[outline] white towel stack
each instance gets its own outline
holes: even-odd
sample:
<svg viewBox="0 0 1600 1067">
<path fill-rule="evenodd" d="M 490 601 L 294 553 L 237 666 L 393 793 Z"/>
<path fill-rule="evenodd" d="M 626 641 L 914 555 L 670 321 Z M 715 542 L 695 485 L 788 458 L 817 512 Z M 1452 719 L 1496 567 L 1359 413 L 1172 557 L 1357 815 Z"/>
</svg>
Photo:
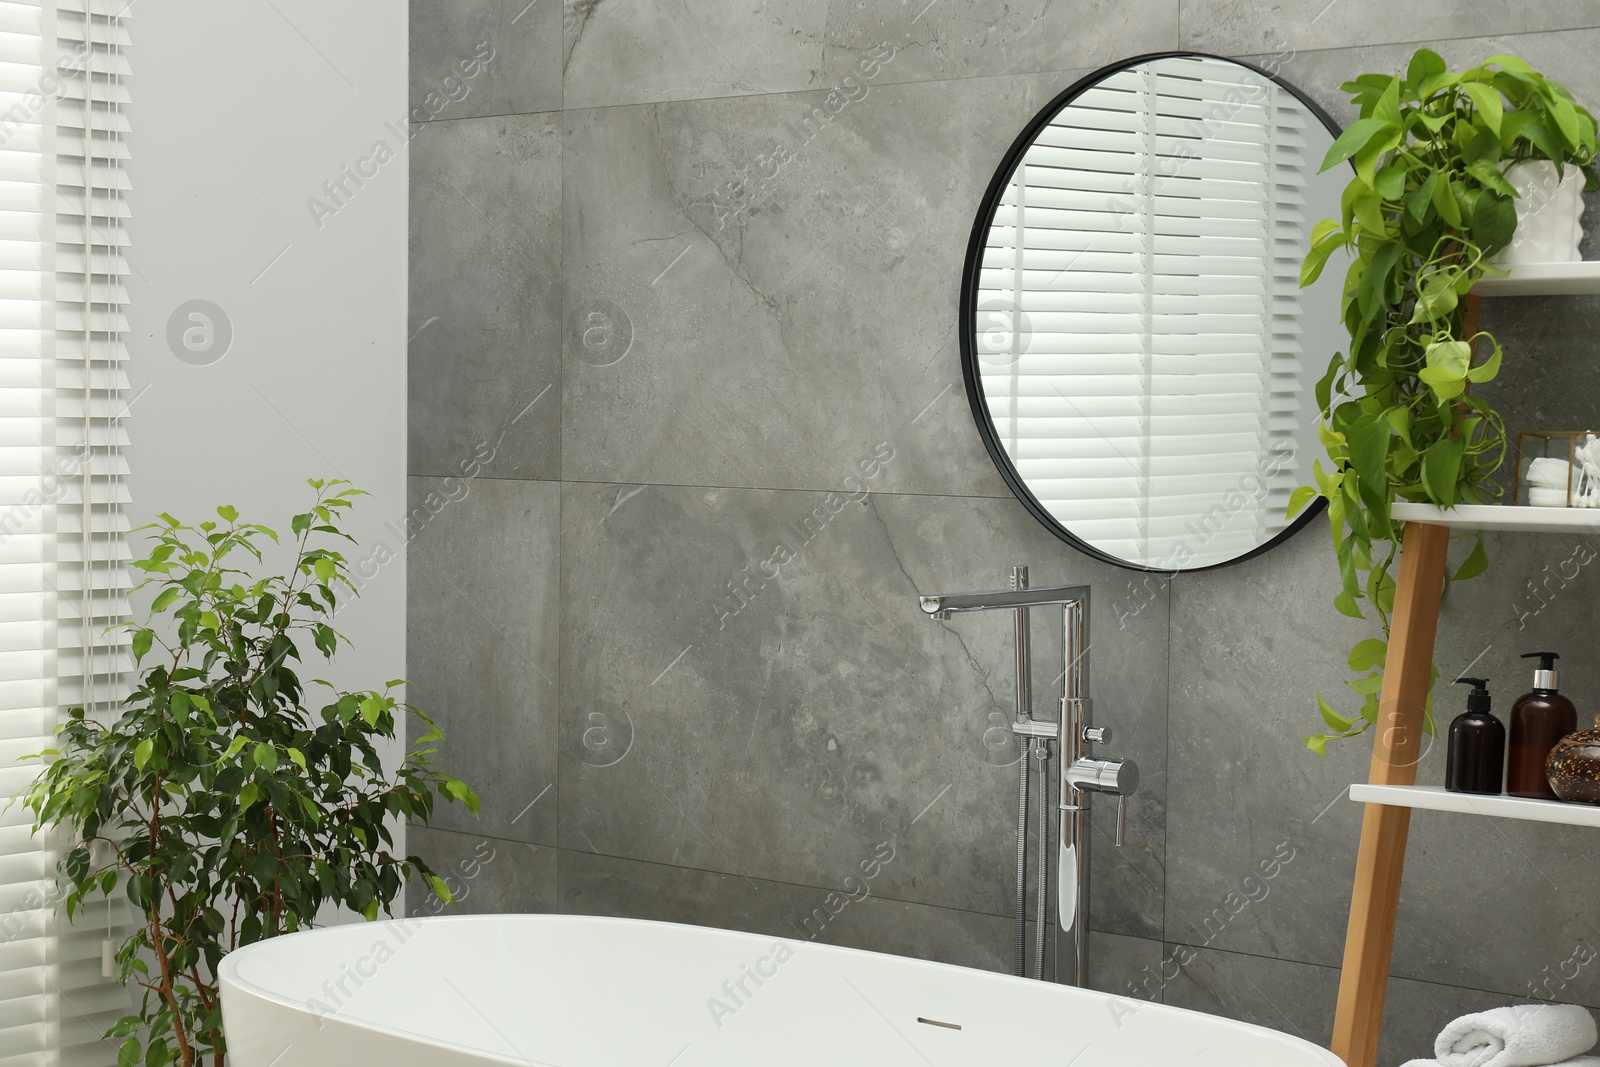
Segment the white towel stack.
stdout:
<svg viewBox="0 0 1600 1067">
<path fill-rule="evenodd" d="M 1597 1027 L 1586 1008 L 1568 1005 L 1519 1005 L 1470 1014 L 1452 1022 L 1439 1035 L 1435 1043 L 1435 1059 L 1410 1060 L 1404 1067 L 1600 1067 L 1600 1056 L 1585 1056 L 1597 1043 Z"/>
</svg>

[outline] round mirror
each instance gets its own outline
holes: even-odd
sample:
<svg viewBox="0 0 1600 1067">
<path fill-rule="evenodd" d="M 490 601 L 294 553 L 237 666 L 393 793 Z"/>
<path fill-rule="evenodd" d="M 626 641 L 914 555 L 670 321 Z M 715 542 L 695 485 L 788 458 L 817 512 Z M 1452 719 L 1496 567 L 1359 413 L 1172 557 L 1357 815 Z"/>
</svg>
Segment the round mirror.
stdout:
<svg viewBox="0 0 1600 1067">
<path fill-rule="evenodd" d="M 1002 162 L 976 221 L 964 276 L 961 313 L 964 374 L 974 414 L 991 455 L 1019 499 L 1061 538 L 1095 557 L 1141 570 L 1198 570 L 1258 554 L 1311 520 L 1318 506 L 1286 519 L 1290 492 L 1310 480 L 1314 458 L 1330 465 L 1318 440 L 1315 384 L 1346 339 L 1338 309 L 1344 269 L 1332 263 L 1315 286 L 1301 290 L 1298 273 L 1315 222 L 1339 216 L 1345 168 L 1317 173 L 1338 128 L 1315 104 L 1262 70 L 1215 56 L 1172 54 L 1139 58 L 1099 71 L 1068 89 L 1030 123 Z"/>
</svg>

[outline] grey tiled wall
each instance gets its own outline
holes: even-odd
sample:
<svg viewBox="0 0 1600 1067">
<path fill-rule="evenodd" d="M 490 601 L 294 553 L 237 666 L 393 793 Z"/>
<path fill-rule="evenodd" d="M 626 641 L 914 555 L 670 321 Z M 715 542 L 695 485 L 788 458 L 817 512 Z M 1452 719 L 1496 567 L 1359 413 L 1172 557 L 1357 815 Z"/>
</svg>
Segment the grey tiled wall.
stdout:
<svg viewBox="0 0 1600 1067">
<path fill-rule="evenodd" d="M 1093 681 L 1099 714 L 1145 771 L 1128 849 L 1113 851 L 1098 826 L 1092 901 L 1097 985 L 1328 1039 L 1360 816 L 1341 791 L 1365 772 L 1364 744 L 1311 757 L 1298 739 L 1318 726 L 1310 693 L 1342 691 L 1343 655 L 1361 628 L 1331 611 L 1335 575 L 1321 525 L 1249 564 L 1158 583 L 1082 558 L 1052 538 L 1008 495 L 975 434 L 959 377 L 956 311 L 960 265 L 982 190 L 1017 129 L 1086 70 L 1130 54 L 1176 48 L 1279 60 L 1284 75 L 1348 121 L 1338 82 L 1405 61 L 1422 24 L 1453 63 L 1515 51 L 1599 103 L 1600 3 L 1447 0 L 1422 19 L 1381 0 L 1304 4 L 1178 0 L 916 0 L 684 0 L 412 0 L 412 95 L 425 120 L 412 143 L 410 454 L 414 509 L 408 653 L 413 695 L 450 734 L 444 757 L 484 795 L 482 820 L 446 819 L 411 839 L 467 891 L 463 909 L 629 914 L 789 934 L 880 845 L 892 841 L 895 859 L 819 939 L 999 969 L 1007 966 L 1012 773 L 987 745 L 991 716 L 1011 707 L 1005 625 L 979 617 L 934 624 L 915 608 L 916 592 L 998 586 L 1012 563 L 1030 563 L 1035 583 L 1091 583 L 1098 597 Z M 1463 1009 L 1515 999 L 1599 935 L 1591 838 L 1574 830 L 1439 815 L 1415 820 L 1383 1057 L 1422 1055 L 1439 1024 Z M 1582 708 L 1600 707 L 1593 566 L 1557 582 L 1547 607 L 1526 589 L 1572 555 L 1576 541 L 1511 535 L 1490 539 L 1492 574 L 1452 590 L 1440 641 L 1442 671 L 1488 673 L 1505 709 L 1526 680 L 1517 652 L 1549 644 L 1566 655 L 1568 688 Z M 1595 300 L 1499 302 L 1484 313 L 1508 351 L 1494 395 L 1514 427 L 1595 424 Z M 1590 965 L 1559 996 L 1600 1005 L 1600 969 Z M 1272 857 L 1291 857 L 1242 910 L 1243 880 Z"/>
</svg>

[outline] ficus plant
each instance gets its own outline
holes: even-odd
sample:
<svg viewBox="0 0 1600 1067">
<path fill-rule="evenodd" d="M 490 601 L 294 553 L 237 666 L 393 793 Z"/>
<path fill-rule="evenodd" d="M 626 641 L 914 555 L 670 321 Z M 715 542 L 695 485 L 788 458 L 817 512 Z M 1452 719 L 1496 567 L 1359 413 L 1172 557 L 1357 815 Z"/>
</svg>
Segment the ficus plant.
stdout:
<svg viewBox="0 0 1600 1067">
<path fill-rule="evenodd" d="M 58 731 L 41 774 L 22 798 L 39 828 L 56 830 L 69 843 L 59 862 L 60 898 L 70 918 L 85 901 L 122 891 L 137 919 L 116 952 L 119 981 L 139 989 L 138 1010 L 112 1027 L 121 1065 L 224 1064 L 226 1051 L 216 974 L 224 954 L 262 939 L 310 927 L 326 905 L 339 905 L 372 919 L 389 912 L 409 876 L 425 877 L 442 900 L 451 900 L 449 888 L 419 856 L 395 856 L 390 826 L 399 820 L 428 821 L 438 798 L 479 807 L 473 790 L 431 761 L 440 735 L 426 715 L 395 698 L 400 679 L 368 691 L 342 692 L 323 680 L 311 683 L 327 695 L 315 702 L 301 678 L 302 649 L 326 661 L 347 641 L 331 622 L 343 595 L 356 593 L 336 544 L 354 541 L 339 527 L 360 491 L 341 481 L 312 480 L 313 506 L 292 518 L 287 572 L 263 574 L 263 551 L 280 540 L 271 528 L 241 521 L 233 506 L 218 507 L 218 520 L 190 526 L 166 514 L 146 528 L 150 553 L 133 564 L 154 592 L 148 622 L 129 624 L 138 682 L 110 722 L 73 708 Z M 393 772 L 386 770 L 378 747 L 393 740 L 407 711 L 426 727 Z"/>
<path fill-rule="evenodd" d="M 1318 693 L 1317 706 L 1331 732 L 1305 738 L 1309 748 L 1324 755 L 1329 741 L 1359 735 L 1377 720 L 1394 591 L 1399 529 L 1390 516 L 1394 500 L 1430 502 L 1441 507 L 1492 502 L 1502 494 L 1494 478 L 1508 451 L 1504 420 L 1471 388 L 1497 377 L 1503 350 L 1488 332 L 1478 329 L 1467 296 L 1485 274 L 1501 273 L 1489 259 L 1511 242 L 1517 225 L 1517 192 L 1505 175 L 1512 162 L 1538 159 L 1583 169 L 1593 189 L 1596 121 L 1565 89 L 1515 56 L 1498 55 L 1469 70 L 1453 73 L 1435 52 L 1421 48 L 1401 74 L 1364 74 L 1341 86 L 1359 107 L 1359 118 L 1333 142 L 1321 169 L 1351 163 L 1354 173 L 1341 198 L 1341 218 L 1320 221 L 1312 231 L 1300 283 L 1313 284 L 1337 252 L 1348 264 L 1340 306 L 1350 345 L 1333 357 L 1317 388 L 1321 437 L 1332 466 L 1313 465 L 1314 485 L 1296 489 L 1288 509 L 1291 516 L 1320 496 L 1326 503 L 1342 583 L 1334 604 L 1341 614 L 1364 619 L 1363 601 L 1384 632 L 1356 643 L 1347 663 L 1359 676 L 1346 683 L 1362 702 L 1354 715 L 1341 714 Z M 1470 578 L 1488 566 L 1481 539 L 1475 541 L 1450 580 Z M 1431 695 L 1425 721 L 1432 732 Z"/>
</svg>

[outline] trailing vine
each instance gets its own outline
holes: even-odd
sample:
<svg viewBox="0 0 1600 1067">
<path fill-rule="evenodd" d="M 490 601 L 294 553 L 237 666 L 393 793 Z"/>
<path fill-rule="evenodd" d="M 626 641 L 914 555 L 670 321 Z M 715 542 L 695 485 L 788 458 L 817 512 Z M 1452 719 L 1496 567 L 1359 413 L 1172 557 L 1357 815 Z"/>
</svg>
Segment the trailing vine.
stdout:
<svg viewBox="0 0 1600 1067">
<path fill-rule="evenodd" d="M 1394 500 L 1430 502 L 1441 507 L 1492 502 L 1502 495 L 1494 477 L 1506 458 L 1507 438 L 1502 418 L 1471 387 L 1495 379 L 1504 357 L 1498 341 L 1477 326 L 1466 295 L 1487 273 L 1501 273 L 1488 260 L 1511 242 L 1516 228 L 1516 191 L 1504 176 L 1508 165 L 1526 159 L 1580 167 L 1595 188 L 1596 121 L 1565 89 L 1515 56 L 1498 55 L 1465 72 L 1453 73 L 1433 50 L 1420 49 L 1402 74 L 1364 74 L 1341 86 L 1360 108 L 1359 118 L 1332 144 L 1321 170 L 1349 161 L 1355 172 L 1341 199 L 1341 217 L 1316 224 L 1301 274 L 1302 287 L 1315 282 L 1336 252 L 1350 256 L 1342 294 L 1342 317 L 1351 339 L 1347 351 L 1335 354 L 1317 387 L 1319 434 L 1333 469 L 1313 464 L 1314 485 L 1297 488 L 1288 507 L 1292 517 L 1318 496 L 1326 501 L 1341 583 L 1334 605 L 1341 614 L 1364 619 L 1363 600 L 1384 632 L 1357 642 L 1346 662 L 1359 676 L 1345 684 L 1362 700 L 1357 714 L 1346 716 L 1317 694 L 1318 711 L 1331 731 L 1304 738 L 1309 749 L 1325 755 L 1327 742 L 1358 735 L 1377 721 L 1394 594 L 1399 532 L 1390 515 Z M 1470 579 L 1488 567 L 1481 536 L 1449 579 Z M 1433 730 L 1430 694 L 1425 725 Z"/>
</svg>

